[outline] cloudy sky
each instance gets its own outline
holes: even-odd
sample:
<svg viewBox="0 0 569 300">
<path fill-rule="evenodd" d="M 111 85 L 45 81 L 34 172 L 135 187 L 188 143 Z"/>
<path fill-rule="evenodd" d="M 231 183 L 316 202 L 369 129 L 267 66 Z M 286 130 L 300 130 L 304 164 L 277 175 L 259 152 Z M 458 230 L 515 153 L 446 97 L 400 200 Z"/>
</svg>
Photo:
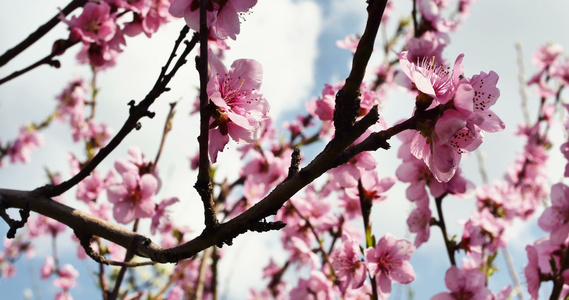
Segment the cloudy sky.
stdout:
<svg viewBox="0 0 569 300">
<path fill-rule="evenodd" d="M 271 104 L 272 114 L 280 123 L 302 110 L 305 102 L 319 93 L 325 83 L 332 83 L 347 76 L 351 56 L 349 52 L 336 47 L 334 42 L 351 33 L 362 33 L 365 17 L 365 1 L 319 0 L 260 0 L 251 14 L 246 17 L 237 41 L 230 43 L 232 50 L 227 53 L 227 64 L 238 58 L 254 58 L 262 63 L 264 70 L 263 92 Z M 522 120 L 518 90 L 518 69 L 515 58 L 515 42 L 522 44 L 528 77 L 535 71 L 530 63 L 530 55 L 540 44 L 556 41 L 569 50 L 569 20 L 563 13 L 569 10 L 569 3 L 562 1 L 531 2 L 527 1 L 504 0 L 500 1 L 478 1 L 473 8 L 472 15 L 457 33 L 451 35 L 451 44 L 444 53 L 446 59 L 452 61 L 461 53 L 465 53 L 464 68 L 467 76 L 494 69 L 500 76 L 501 97 L 493 110 L 506 122 L 507 129 L 503 133 L 489 134 L 481 149 L 491 179 L 501 179 L 523 142 L 510 135 Z M 163 186 L 160 197 L 180 196 L 184 205 L 177 217 L 186 221 L 197 232 L 201 231 L 201 204 L 191 187 L 196 179 L 187 169 L 189 156 L 196 150 L 197 119 L 188 117 L 198 84 L 197 75 L 190 62 L 171 83 L 172 91 L 166 94 L 152 107 L 158 114 L 153 120 L 142 120 L 142 129 L 129 135 L 122 145 L 99 168 L 107 171 L 117 158 L 126 156 L 128 145 L 136 145 L 153 158 L 170 102 L 179 101 L 174 126 L 161 162 Z M 178 19 L 151 39 L 140 37 L 127 40 L 127 47 L 120 57 L 118 66 L 101 73 L 98 79 L 100 105 L 97 111 L 98 118 L 117 130 L 128 114 L 126 103 L 132 99 L 140 100 L 154 81 L 184 22 Z M 25 122 L 42 120 L 55 106 L 54 98 L 75 75 L 89 78 L 89 70 L 75 62 L 76 47 L 62 57 L 62 68 L 57 70 L 44 66 L 33 72 L 0 87 L 0 140 L 4 142 L 15 138 L 19 127 Z M 252 235 L 241 236 L 226 253 L 228 258 L 222 266 L 220 281 L 228 299 L 244 299 L 249 286 L 259 285 L 261 268 L 267 263 L 266 253 L 279 251 L 278 234 Z M 45 183 L 44 166 L 61 173 L 65 179 L 69 174 L 67 152 L 81 153 L 72 142 L 66 125 L 55 123 L 43 132 L 47 145 L 34 153 L 33 162 L 27 165 L 5 165 L 0 170 L 0 184 L 1 188 L 32 189 Z M 56 8 L 64 6 L 66 1 L 40 1 L 22 0 L 6 3 L 0 13 L 0 53 L 4 52 L 57 12 Z M 421 299 L 445 290 L 443 277 L 448 264 L 439 232 L 433 230 L 432 239 L 418 250 L 413 258 L 418 278 L 411 286 Z M 395 186 L 388 201 L 373 210 L 373 223 L 376 236 L 390 231 L 400 237 L 408 236 L 404 221 L 412 207 L 402 197 L 405 185 Z M 21 298 L 24 288 L 32 288 L 42 259 L 19 263 L 18 277 L 10 281 L 0 280 L 0 290 L 7 291 L 16 298 Z M 0 71 L 2 77 L 45 55 L 54 39 L 66 37 L 66 29 L 62 25 Z M 511 231 L 512 241 L 510 248 L 520 276 L 526 262 L 524 246 L 541 235 L 534 222 L 527 226 L 518 226 Z M 395 93 L 386 102 L 384 116 L 391 123 L 411 115 L 413 100 L 405 93 Z M 468 217 L 473 206 L 472 200 L 453 200 L 445 202 L 450 225 Z M 76 298 L 96 288 L 88 272 L 94 270 L 94 263 L 71 260 L 81 272 L 81 285 L 72 291 Z M 398 163 L 394 151 L 376 153 L 383 175 L 393 175 Z M 225 151 L 218 162 L 228 177 L 235 177 L 233 162 L 240 160 L 236 154 Z M 472 181 L 481 183 L 476 156 L 464 161 L 465 170 Z M 552 150 L 551 178 L 561 178 L 564 160 Z M 392 19 L 408 15 L 411 1 L 397 1 Z M 495 292 L 510 281 L 504 268 L 501 276 L 491 287 Z M 76 246 L 64 246 L 66 238 L 60 238 L 61 251 L 73 258 Z M 528 89 L 531 109 L 536 107 L 537 99 Z M 37 247 L 38 257 L 50 252 L 48 247 Z M 555 142 L 559 145 L 564 132 L 554 128 L 559 137 Z M 379 52 L 371 59 L 376 62 L 382 59 Z M 49 290 L 51 283 L 43 282 L 41 286 Z M 451 225 L 450 231 L 459 234 L 457 227 Z M 50 298 L 49 292 L 44 292 L 43 298 Z M 65 197 L 72 201 L 72 192 Z M 7 231 L 2 223 L 0 232 Z"/>
</svg>

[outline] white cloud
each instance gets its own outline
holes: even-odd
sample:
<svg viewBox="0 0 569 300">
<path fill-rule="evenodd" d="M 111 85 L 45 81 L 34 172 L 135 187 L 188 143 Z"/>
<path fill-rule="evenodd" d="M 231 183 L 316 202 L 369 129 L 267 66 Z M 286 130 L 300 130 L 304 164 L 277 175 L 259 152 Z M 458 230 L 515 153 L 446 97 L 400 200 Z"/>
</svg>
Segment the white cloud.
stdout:
<svg viewBox="0 0 569 300">
<path fill-rule="evenodd" d="M 302 103 L 309 99 L 315 73 L 314 62 L 318 54 L 317 42 L 321 27 L 321 14 L 318 6 L 312 2 L 295 2 L 283 0 L 273 0 L 269 1 L 261 1 L 252 9 L 253 13 L 247 16 L 241 27 L 241 33 L 237 38 L 237 42 L 230 42 L 231 50 L 226 53 L 226 61 L 229 65 L 233 60 L 243 58 L 252 58 L 259 61 L 263 65 L 264 75 L 261 89 L 271 106 L 271 113 L 274 118 L 284 110 L 303 108 Z"/>
</svg>

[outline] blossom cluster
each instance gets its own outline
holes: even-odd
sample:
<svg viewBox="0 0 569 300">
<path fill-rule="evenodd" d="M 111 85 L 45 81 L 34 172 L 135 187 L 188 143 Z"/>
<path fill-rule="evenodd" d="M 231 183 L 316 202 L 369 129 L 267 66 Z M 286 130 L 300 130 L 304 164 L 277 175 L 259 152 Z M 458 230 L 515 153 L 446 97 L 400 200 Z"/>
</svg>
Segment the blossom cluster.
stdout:
<svg viewBox="0 0 569 300">
<path fill-rule="evenodd" d="M 518 154 L 502 180 L 475 186 L 459 166 L 464 156 L 478 149 L 487 133 L 504 131 L 505 123 L 492 111 L 500 96 L 498 73 L 491 71 L 470 75 L 464 74 L 462 53 L 450 65 L 442 52 L 451 41 L 449 33 L 455 31 L 469 14 L 473 1 L 462 0 L 453 11 L 448 1 L 416 0 L 419 15 L 412 15 L 415 27 L 403 21 L 395 36 L 405 38 L 401 45 L 389 43 L 384 50 L 385 60 L 374 72 L 375 80 L 362 82 L 359 88 L 357 122 L 375 108 L 379 113 L 378 120 L 350 145 L 352 150 L 378 133 L 391 133 L 404 124 L 412 124 L 395 133 L 401 142 L 397 152 L 400 163 L 393 176 L 380 174 L 381 162 L 370 152 L 357 153 L 345 163 L 328 170 L 320 181 L 312 182 L 275 212 L 274 221 L 287 224 L 279 233 L 285 258 L 271 257 L 262 275 L 268 286 L 250 290 L 252 299 L 386 299 L 391 296 L 393 284 L 410 284 L 418 277 L 410 261 L 420 247 L 431 241 L 431 228 L 440 227 L 450 264 L 443 279 L 448 291 L 436 292 L 431 299 L 507 299 L 513 296 L 513 286 L 506 286 L 496 293 L 488 285 L 496 268 L 493 261 L 499 251 L 507 246 L 507 231 L 517 220 L 528 221 L 550 195 L 551 202 L 536 223 L 548 234 L 526 247 L 528 263 L 523 271 L 531 299 L 538 299 L 542 282 L 554 281 L 554 293 L 566 298 L 569 287 L 569 186 L 560 181 L 550 188 L 546 165 L 552 145 L 548 131 L 560 109 L 560 92 L 569 82 L 569 63 L 561 57 L 562 47 L 555 44 L 541 46 L 531 59 L 539 71 L 527 83 L 536 88 L 541 101 L 538 119 L 534 124 L 521 124 L 516 133 L 525 140 L 523 153 Z M 335 134 L 336 94 L 345 86 L 343 81 L 325 85 L 320 95 L 306 102 L 306 113 L 283 125 L 282 137 L 269 114 L 270 102 L 261 92 L 264 67 L 254 59 L 237 59 L 227 68 L 221 50 L 227 50 L 226 38 L 236 40 L 243 16 L 255 6 L 257 0 L 206 0 L 206 23 L 210 48 L 208 56 L 209 80 L 206 88 L 208 103 L 202 108 L 199 101 L 195 111 L 205 116 L 209 132 L 208 151 L 216 214 L 222 222 L 236 217 L 261 201 L 291 174 L 291 157 L 304 163 L 312 154 L 304 146 L 331 141 Z M 74 197 L 81 207 L 97 218 L 123 225 L 132 224 L 135 231 L 146 231 L 160 239 L 160 247 L 169 248 L 188 242 L 194 230 L 173 220 L 172 212 L 181 202 L 177 197 L 164 197 L 158 159 L 148 159 L 138 147 L 130 147 L 127 158 L 118 158 L 111 169 L 103 172 L 100 167 L 76 185 Z M 70 40 L 82 43 L 80 59 L 97 69 L 113 66 L 128 37 L 144 33 L 148 38 L 173 17 L 184 18 L 191 30 L 200 31 L 200 0 L 106 0 L 86 2 L 80 15 L 63 20 L 70 28 Z M 44 124 L 23 127 L 15 141 L 0 147 L 0 159 L 7 155 L 12 162 L 29 162 L 32 151 L 44 143 L 39 131 L 55 118 L 68 124 L 74 141 L 85 145 L 85 155 L 69 154 L 70 173 L 75 176 L 109 140 L 111 132 L 107 126 L 96 122 L 93 115 L 96 91 L 81 79 L 74 79 L 58 95 L 54 112 Z M 156 298 L 183 299 L 201 293 L 203 298 L 214 298 L 218 273 L 217 265 L 229 250 L 213 247 L 172 267 L 154 266 L 152 270 L 158 276 L 169 277 L 166 287 L 133 272 L 128 288 L 120 294 L 126 299 Z M 28 241 L 46 235 L 54 240 L 66 231 L 66 226 L 43 215 L 34 215 L 27 220 L 25 233 L 14 240 L 4 240 L 4 251 L 0 252 L 1 278 L 11 278 L 16 274 L 15 262 L 21 254 L 33 255 L 33 248 Z M 404 195 L 412 204 L 406 223 L 414 238 L 413 242 L 386 232 L 376 239 L 377 229 L 370 218 L 388 199 L 395 200 L 389 193 L 398 182 L 409 184 Z M 60 265 L 55 246 L 39 271 L 43 280 L 53 278 L 52 284 L 59 289 L 55 299 L 72 299 L 71 290 L 78 284 L 79 272 L 69 264 Z M 415 99 L 412 117 L 390 126 L 382 115 L 391 90 L 402 86 Z M 107 260 L 124 261 L 127 249 L 94 236 L 86 243 L 75 236 L 78 258 L 84 259 L 95 252 Z M 447 231 L 441 202 L 474 197 L 475 208 L 467 219 L 461 222 L 458 233 Z M 242 166 L 235 181 L 220 177 L 214 172 L 231 138 L 241 154 Z M 351 35 L 336 44 L 356 54 L 360 38 Z M 99 271 L 98 280 L 105 294 L 107 278 L 120 282 L 115 275 Z M 381 20 L 384 24 L 390 22 L 394 3 L 390 1 Z M 569 140 L 559 148 L 569 162 Z M 59 175 L 48 172 L 50 183 L 60 184 Z M 192 161 L 192 168 L 203 162 L 197 155 Z M 290 269 L 297 271 L 291 279 L 283 275 Z M 64 204 L 68 199 L 55 196 L 54 200 Z M 132 21 L 124 22 L 124 15 L 132 15 Z M 568 162 L 564 176 L 569 177 Z"/>
<path fill-rule="evenodd" d="M 148 37 L 157 32 L 160 27 L 173 17 L 167 12 L 172 0 L 138 0 L 134 1 L 120 0 L 108 0 L 104 1 L 90 1 L 86 3 L 80 15 L 66 19 L 62 16 L 63 21 L 68 25 L 70 33 L 69 37 L 70 41 L 80 41 L 83 45 L 78 55 L 79 62 L 86 63 L 98 68 L 104 68 L 115 65 L 118 54 L 122 52 L 126 42 L 125 36 L 133 37 L 143 33 Z M 132 21 L 124 21 L 125 15 L 132 15 Z"/>
</svg>

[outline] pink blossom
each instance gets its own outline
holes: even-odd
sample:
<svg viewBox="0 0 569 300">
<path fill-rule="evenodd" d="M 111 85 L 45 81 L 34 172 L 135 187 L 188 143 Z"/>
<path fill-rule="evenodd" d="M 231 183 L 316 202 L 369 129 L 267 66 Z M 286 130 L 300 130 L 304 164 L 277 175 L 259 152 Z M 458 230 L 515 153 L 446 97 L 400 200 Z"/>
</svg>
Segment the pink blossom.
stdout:
<svg viewBox="0 0 569 300">
<path fill-rule="evenodd" d="M 454 66 L 454 70 L 452 74 L 444 67 L 435 63 L 434 56 L 433 59 L 425 57 L 415 62 L 410 61 L 409 55 L 408 51 L 404 51 L 399 56 L 399 60 L 402 70 L 405 74 L 413 83 L 419 91 L 431 97 L 441 104 L 445 104 L 452 98 L 454 91 L 453 78 L 454 74 L 462 73 L 462 64 L 463 54 L 459 55 L 456 60 Z"/>
<path fill-rule="evenodd" d="M 22 126 L 20 130 L 19 134 L 16 140 L 11 144 L 7 150 L 7 155 L 9 156 L 12 163 L 16 162 L 27 163 L 31 160 L 31 155 L 34 150 L 43 145 L 44 141 L 43 137 L 35 128 L 28 126 Z"/>
<path fill-rule="evenodd" d="M 411 144 L 411 153 L 420 159 L 424 160 L 436 179 L 442 182 L 448 182 L 455 174 L 461 160 L 463 153 L 475 150 L 482 143 L 484 136 L 483 131 L 476 127 L 473 128 L 474 131 L 467 127 L 467 122 L 464 116 L 454 109 L 447 109 L 436 123 L 430 139 L 425 138 L 420 132 L 416 132 Z"/>
<path fill-rule="evenodd" d="M 371 298 L 369 297 L 373 294 L 371 284 L 368 282 L 364 282 L 364 283 L 360 288 L 356 289 L 350 289 L 345 292 L 343 296 L 343 299 L 357 300 L 367 300 Z M 388 2 L 388 6 L 391 2 Z"/>
<path fill-rule="evenodd" d="M 417 201 L 417 208 L 412 211 L 409 216 L 407 220 L 409 231 L 416 234 L 414 243 L 415 247 L 418 247 L 428 240 L 430 236 L 431 216 L 431 211 L 428 206 L 428 198 L 427 201 Z"/>
<path fill-rule="evenodd" d="M 293 299 L 318 300 L 325 300 L 334 298 L 334 292 L 332 284 L 328 279 L 325 274 L 321 272 L 316 270 L 312 270 L 309 279 L 300 279 L 297 287 L 293 289 L 290 293 L 290 298 Z"/>
<path fill-rule="evenodd" d="M 106 2 L 111 4 L 117 7 L 117 8 L 121 8 L 127 11 L 131 11 L 138 14 L 146 15 L 150 9 L 151 3 L 152 5 L 152 0 L 106 0 Z"/>
<path fill-rule="evenodd" d="M 335 105 L 335 95 L 337 91 L 341 89 L 345 82 L 340 82 L 334 85 L 326 84 L 323 89 L 321 97 L 315 99 L 308 102 L 306 106 L 308 112 L 314 117 L 319 119 L 323 121 L 329 121 L 333 120 L 333 117 Z"/>
<path fill-rule="evenodd" d="M 207 88 L 208 95 L 215 107 L 210 123 L 209 153 L 212 162 L 216 162 L 218 152 L 223 150 L 230 137 L 239 143 L 254 143 L 260 136 L 260 122 L 268 117 L 269 104 L 259 92 L 263 73 L 261 64 L 254 60 L 246 59 L 237 60 L 231 65 L 231 69 L 227 71 L 226 67 L 210 52 L 212 72 Z"/>
<path fill-rule="evenodd" d="M 540 271 L 538 263 L 538 255 L 537 251 L 535 247 L 531 245 L 527 245 L 525 249 L 527 253 L 528 259 L 528 263 L 524 269 L 524 274 L 527 281 L 528 291 L 532 298 L 533 299 L 538 299 L 539 297 L 540 277 Z"/>
<path fill-rule="evenodd" d="M 268 278 L 272 277 L 277 274 L 283 269 L 277 265 L 271 257 L 269 264 L 263 270 L 263 278 Z"/>
<path fill-rule="evenodd" d="M 463 10 L 458 21 L 453 20 L 446 18 L 442 17 L 442 12 L 447 8 L 450 1 L 440 0 L 422 0 L 417 2 L 417 5 L 423 17 L 423 21 L 429 24 L 429 28 L 430 27 L 437 31 L 446 32 L 455 30 L 458 26 L 460 21 L 466 17 L 468 10 Z"/>
<path fill-rule="evenodd" d="M 537 51 L 532 54 L 532 63 L 537 67 L 543 70 L 546 69 L 554 63 L 556 59 L 563 51 L 563 47 L 559 44 L 546 44 L 540 46 Z"/>
<path fill-rule="evenodd" d="M 520 126 L 517 134 L 527 139 L 523 153 L 516 155 L 515 163 L 508 168 L 508 172 L 505 177 L 507 183 L 515 188 L 508 191 L 509 194 L 516 193 L 518 196 L 511 201 L 515 201 L 516 214 L 525 220 L 532 215 L 540 202 L 545 200 L 550 190 L 545 187 L 549 186 L 548 171 L 546 166 L 549 156 L 547 148 L 551 143 L 540 131 L 540 123 L 536 123 L 533 127 Z"/>
<path fill-rule="evenodd" d="M 336 45 L 340 48 L 344 49 L 349 50 L 353 53 L 355 53 L 357 46 L 359 42 L 359 38 L 352 34 L 346 36 L 344 40 L 338 40 L 336 41 Z"/>
<path fill-rule="evenodd" d="M 453 177 L 447 182 L 442 182 L 438 181 L 423 160 L 417 159 L 411 152 L 412 143 L 417 141 L 416 133 L 408 131 L 398 135 L 403 142 L 398 151 L 398 157 L 402 159 L 403 163 L 397 168 L 396 173 L 397 178 L 403 182 L 409 182 L 410 184 L 406 191 L 406 197 L 411 201 L 423 200 L 428 199 L 426 187 L 428 185 L 431 195 L 436 198 L 446 193 L 457 195 L 463 195 L 467 193 L 471 190 L 473 185 L 461 176 L 460 168 L 457 168 Z M 412 150 L 416 151 L 419 150 L 415 148 Z M 413 147 L 417 147 L 416 143 Z M 423 155 L 421 151 L 420 155 Z M 418 151 L 416 154 L 419 155 Z"/>
<path fill-rule="evenodd" d="M 30 217 L 27 223 L 28 231 L 30 237 L 36 237 L 48 234 L 54 237 L 63 232 L 68 228 L 66 225 L 59 222 L 53 219 L 47 217 L 43 215 L 37 215 L 34 217 Z"/>
<path fill-rule="evenodd" d="M 528 264 L 524 270 L 525 273 L 528 280 L 528 288 L 531 294 L 536 293 L 539 288 L 541 275 L 548 276 L 555 276 L 553 267 L 558 273 L 561 268 L 561 256 L 565 251 L 567 245 L 560 245 L 556 243 L 552 243 L 548 237 L 543 237 L 534 242 L 533 246 L 529 245 L 525 247 L 528 255 Z"/>
<path fill-rule="evenodd" d="M 157 190 L 158 182 L 156 178 L 151 174 L 145 174 L 141 176 L 137 173 L 131 172 L 122 173 L 123 181 L 121 184 L 115 184 L 108 187 L 107 192 L 109 201 L 114 204 L 113 209 L 113 217 L 120 223 L 126 224 L 137 218 L 147 218 L 152 217 L 155 211 L 155 205 L 152 199 Z"/>
<path fill-rule="evenodd" d="M 3 265 L 1 276 L 2 275 L 1 277 L 7 279 L 14 277 L 16 274 L 16 269 L 14 264 L 9 262 L 8 262 Z"/>
<path fill-rule="evenodd" d="M 115 163 L 115 168 L 117 172 L 121 175 L 128 172 L 132 172 L 142 174 L 148 173 L 152 166 L 153 162 L 146 158 L 142 152 L 140 148 L 132 146 L 128 150 L 128 160 L 121 158 L 117 159 Z M 160 189 L 161 185 L 161 181 L 158 175 L 158 167 L 154 165 L 154 172 L 152 173 L 158 182 L 157 193 Z"/>
<path fill-rule="evenodd" d="M 327 136 L 328 134 L 324 129 L 330 130 L 330 128 L 326 128 L 325 126 L 333 126 L 331 122 L 334 117 L 335 103 L 336 93 L 344 86 L 344 81 L 341 81 L 333 85 L 325 84 L 321 97 L 312 100 L 306 103 L 306 108 L 312 117 L 325 121 L 323 131 L 321 132 L 321 136 Z M 365 83 L 362 83 L 360 87 L 360 108 L 358 113 L 358 117 L 362 117 L 370 111 L 372 107 L 377 106 L 381 104 L 376 91 L 371 90 Z M 380 126 L 385 126 L 385 121 L 381 116 L 378 122 Z"/>
<path fill-rule="evenodd" d="M 251 151 L 252 158 L 243 168 L 240 175 L 245 178 L 244 189 L 244 194 L 248 201 L 248 204 L 254 204 L 267 195 L 270 190 L 271 189 L 288 175 L 288 169 L 290 165 L 290 159 L 292 151 L 289 149 L 280 153 L 280 155 L 275 157 L 275 154 L 271 151 Z"/>
<path fill-rule="evenodd" d="M 112 134 L 112 129 L 105 123 L 97 123 L 92 119 L 85 122 L 80 123 L 82 124 L 75 124 L 72 128 L 74 141 L 85 140 L 88 144 L 88 151 L 94 154 L 101 148 L 106 145 L 107 141 L 111 138 Z"/>
<path fill-rule="evenodd" d="M 78 17 L 74 17 L 69 21 L 63 21 L 68 24 L 71 29 L 71 36 L 78 36 L 83 42 L 85 44 L 100 42 L 109 42 L 114 37 L 117 30 L 115 15 L 111 15 L 111 10 L 109 5 L 105 2 L 100 3 L 88 2 L 83 8 L 82 14 Z"/>
<path fill-rule="evenodd" d="M 321 264 L 319 259 L 317 255 L 316 255 L 305 241 L 295 236 L 292 236 L 289 241 L 289 242 L 285 247 L 290 253 L 290 262 L 298 262 L 302 265 L 310 265 L 312 269 L 316 269 L 320 268 Z"/>
<path fill-rule="evenodd" d="M 102 70 L 102 69 L 113 66 L 115 65 L 118 54 L 122 52 L 122 46 L 127 45 L 122 30 L 117 29 L 117 30 L 113 38 L 107 42 L 103 42 L 84 44 L 77 56 L 78 62 L 86 64 L 90 64 Z"/>
<path fill-rule="evenodd" d="M 185 292 L 181 287 L 176 285 L 176 286 L 173 287 L 167 297 L 166 300 L 180 300 L 184 299 L 184 296 Z"/>
<path fill-rule="evenodd" d="M 374 279 L 377 286 L 380 299 L 386 299 L 391 293 L 391 282 L 393 281 L 398 283 L 407 284 L 411 282 L 415 279 L 415 273 L 409 261 L 416 248 L 408 240 L 402 239 L 397 239 L 387 232 L 378 242 L 375 248 L 369 248 L 365 250 L 366 263 L 370 274 Z"/>
<path fill-rule="evenodd" d="M 411 158 L 401 164 L 396 171 L 396 175 L 399 180 L 403 182 L 409 182 L 410 184 L 406 190 L 406 198 L 410 201 L 415 201 L 427 199 L 428 202 L 428 196 L 425 184 L 431 181 L 436 181 L 425 163 L 421 160 L 417 159 L 413 156 Z"/>
<path fill-rule="evenodd" d="M 116 244 L 112 242 L 108 242 L 107 247 L 107 251 L 109 252 L 111 260 L 116 261 L 123 261 L 126 254 L 126 249 L 123 247 Z"/>
<path fill-rule="evenodd" d="M 64 291 L 66 290 L 58 292 L 55 296 L 55 300 L 73 300 L 72 296 L 66 291 Z"/>
<path fill-rule="evenodd" d="M 157 32 L 160 26 L 168 22 L 172 17 L 168 11 L 172 0 L 147 0 L 143 1 L 138 1 L 133 3 L 139 7 L 136 8 L 134 16 L 133 21 L 125 24 L 124 33 L 129 36 L 135 36 L 143 32 L 144 32 L 146 36 L 150 38 L 153 34 Z M 123 5 L 132 5 L 127 1 L 122 0 L 117 2 L 125 3 Z"/>
<path fill-rule="evenodd" d="M 176 197 L 172 197 L 163 200 L 158 204 L 156 208 L 155 213 L 152 217 L 152 221 L 150 229 L 152 235 L 156 234 L 157 228 L 161 233 L 170 226 L 166 225 L 171 222 L 167 208 L 176 203 L 180 200 Z"/>
<path fill-rule="evenodd" d="M 538 225 L 545 231 L 551 233 L 551 242 L 559 244 L 564 243 L 569 237 L 569 187 L 562 183 L 557 183 L 551 187 L 551 203 L 552 205 L 545 210 L 538 220 Z"/>
<path fill-rule="evenodd" d="M 455 266 L 451 266 L 447 272 L 445 278 L 446 287 L 451 291 L 440 293 L 432 297 L 431 300 L 448 300 L 461 299 L 484 300 L 493 300 L 493 294 L 485 285 L 486 279 L 485 275 L 477 269 L 467 270 L 460 269 Z"/>
<path fill-rule="evenodd" d="M 479 187 L 476 192 L 477 206 L 479 211 L 486 209 L 497 217 L 503 218 L 506 221 L 511 221 L 517 214 L 518 209 L 516 202 L 511 200 L 517 197 L 512 191 L 512 187 L 504 182 L 495 181 L 492 185 L 484 185 Z"/>
<path fill-rule="evenodd" d="M 335 250 L 331 253 L 330 257 L 332 261 L 332 266 L 340 283 L 340 291 L 346 291 L 350 286 L 350 289 L 356 289 L 362 286 L 366 278 L 367 274 L 365 264 L 359 259 L 362 255 L 358 242 L 353 239 L 349 234 L 344 233 L 342 236 L 342 244 L 341 248 Z"/>
<path fill-rule="evenodd" d="M 76 280 L 79 275 L 79 273 L 72 265 L 68 264 L 67 264 L 63 266 L 63 267 L 59 269 L 58 274 L 59 277 L 54 280 L 53 282 L 54 286 L 58 287 L 64 290 L 68 290 L 76 286 Z"/>
<path fill-rule="evenodd" d="M 360 193 L 360 188 L 359 184 L 352 187 L 346 187 L 344 190 L 344 195 L 339 198 L 343 200 L 339 205 L 345 207 L 347 215 L 351 218 L 357 216 L 361 216 L 361 206 L 360 201 L 378 202 L 386 199 L 385 193 L 395 184 L 395 178 L 391 177 L 379 178 L 378 173 L 374 170 L 371 171 L 362 171 L 360 180 L 361 184 L 361 190 L 363 194 Z"/>
<path fill-rule="evenodd" d="M 109 221 L 110 219 L 111 205 L 109 202 L 105 201 L 99 201 L 97 202 L 89 202 L 88 205 L 89 211 L 92 215 L 104 220 Z"/>
<path fill-rule="evenodd" d="M 464 227 L 464 232 L 462 240 L 466 247 L 483 246 L 492 251 L 494 251 L 505 246 L 505 237 L 503 236 L 506 225 L 504 219 L 494 216 L 486 207 L 479 212 L 474 212 L 471 218 L 466 223 Z"/>
<path fill-rule="evenodd" d="M 330 201 L 321 201 L 328 196 L 330 192 L 329 190 L 325 190 L 319 193 L 317 193 L 313 185 L 309 185 L 305 190 L 305 195 L 296 197 L 289 199 L 296 209 L 303 217 L 308 218 L 312 226 L 316 231 L 318 233 L 323 233 L 334 227 L 338 222 L 338 217 L 332 214 L 333 207 Z M 292 222 L 303 228 L 307 223 L 301 218 L 296 222 Z M 297 219 L 298 215 L 296 215 Z"/>
<path fill-rule="evenodd" d="M 54 261 L 52 257 L 50 256 L 46 256 L 46 260 L 44 264 L 41 268 L 40 270 L 41 278 L 44 279 L 48 278 L 55 270 L 54 265 Z"/>
<path fill-rule="evenodd" d="M 463 177 L 461 169 L 457 168 L 454 176 L 447 182 L 440 182 L 437 180 L 429 180 L 429 188 L 430 192 L 433 197 L 437 198 L 446 193 L 451 194 L 458 198 L 468 197 L 474 188 L 474 184 Z"/>
<path fill-rule="evenodd" d="M 221 2 L 212 0 L 207 0 L 206 17 L 206 22 L 212 36 L 217 39 L 223 39 L 230 38 L 235 40 L 240 31 L 240 22 L 239 18 L 240 14 L 247 12 L 257 3 L 257 0 L 229 0 Z M 174 0 L 171 5 L 169 11 L 174 17 L 184 17 L 186 22 L 190 28 L 196 31 L 200 31 L 199 20 L 200 13 L 199 6 L 199 0 Z"/>
<path fill-rule="evenodd" d="M 105 189 L 111 184 L 114 183 L 114 175 L 110 171 L 105 179 L 99 172 L 94 171 L 90 176 L 86 178 L 77 185 L 77 193 L 76 195 L 77 199 L 88 203 L 96 201 L 100 193 Z"/>
<path fill-rule="evenodd" d="M 450 36 L 446 33 L 430 31 L 427 31 L 420 37 L 415 38 L 415 37 L 409 39 L 407 43 L 407 48 L 408 52 L 407 57 L 409 61 L 418 62 L 426 57 L 430 58 L 434 58 L 433 63 L 439 65 L 444 65 L 445 61 L 443 59 L 442 52 L 445 47 L 450 43 Z"/>
<path fill-rule="evenodd" d="M 31 259 L 34 255 L 33 247 L 31 245 L 29 241 L 23 241 L 23 239 L 12 239 L 4 238 L 3 247 L 4 245 L 4 253 L 0 252 L 0 263 L 6 260 L 15 261 L 25 250 L 27 259 Z"/>
<path fill-rule="evenodd" d="M 356 187 L 363 173 L 368 172 L 375 169 L 377 165 L 377 161 L 370 152 L 362 152 L 351 159 L 346 163 L 328 171 L 328 173 L 332 179 L 333 183 L 341 187 L 347 188 L 350 187 Z"/>
<path fill-rule="evenodd" d="M 478 75 L 473 76 L 470 80 L 462 79 L 463 82 L 459 84 L 454 100 L 455 108 L 467 117 L 467 124 L 472 131 L 472 125 L 476 125 L 481 129 L 487 132 L 497 132 L 503 130 L 505 126 L 504 122 L 489 108 L 495 104 L 500 95 L 500 91 L 496 86 L 499 77 L 493 70 L 488 73 L 482 72 Z"/>
<path fill-rule="evenodd" d="M 71 82 L 56 98 L 59 103 L 57 109 L 58 118 L 62 120 L 65 116 L 69 116 L 71 127 L 77 127 L 84 122 L 84 107 L 85 99 L 87 91 L 87 86 L 81 77 Z"/>
<path fill-rule="evenodd" d="M 553 77 L 559 79 L 562 84 L 566 86 L 567 85 L 569 85 L 569 61 L 562 62 L 560 61 L 555 61 L 553 65 L 551 67 L 551 72 L 550 70 L 551 77 Z"/>
</svg>

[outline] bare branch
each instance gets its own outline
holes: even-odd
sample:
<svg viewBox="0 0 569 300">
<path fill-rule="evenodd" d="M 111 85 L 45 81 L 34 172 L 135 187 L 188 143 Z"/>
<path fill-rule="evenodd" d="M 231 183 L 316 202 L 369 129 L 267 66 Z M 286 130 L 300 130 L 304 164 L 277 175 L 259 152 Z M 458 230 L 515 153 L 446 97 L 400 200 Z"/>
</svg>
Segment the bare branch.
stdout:
<svg viewBox="0 0 569 300">
<path fill-rule="evenodd" d="M 60 195 L 74 186 L 91 174 L 98 164 L 104 160 L 122 141 L 133 129 L 139 129 L 140 125 L 139 120 L 145 117 L 153 117 L 155 113 L 148 111 L 149 108 L 162 93 L 169 90 L 167 86 L 171 79 L 177 71 L 186 61 L 185 59 L 197 43 L 197 37 L 195 34 L 190 42 L 186 42 L 186 47 L 171 71 L 167 75 L 165 72 L 169 65 L 178 47 L 185 37 L 189 30 L 188 26 L 184 26 L 176 43 L 167 64 L 163 68 L 158 80 L 154 86 L 144 99 L 139 104 L 135 105 L 134 99 L 129 102 L 130 107 L 129 116 L 122 127 L 112 140 L 95 155 L 95 156 L 80 172 L 70 179 L 56 186 L 48 185 L 41 187 L 36 190 L 38 193 L 42 193 L 49 197 Z"/>
<path fill-rule="evenodd" d="M 14 47 L 6 51 L 0 58 L 0 67 L 7 63 L 34 43 L 42 37 L 54 27 L 61 21 L 60 14 L 66 16 L 76 9 L 85 5 L 89 1 L 85 0 L 73 0 L 59 13 L 52 17 L 48 22 L 41 26 L 24 40 Z"/>
</svg>

